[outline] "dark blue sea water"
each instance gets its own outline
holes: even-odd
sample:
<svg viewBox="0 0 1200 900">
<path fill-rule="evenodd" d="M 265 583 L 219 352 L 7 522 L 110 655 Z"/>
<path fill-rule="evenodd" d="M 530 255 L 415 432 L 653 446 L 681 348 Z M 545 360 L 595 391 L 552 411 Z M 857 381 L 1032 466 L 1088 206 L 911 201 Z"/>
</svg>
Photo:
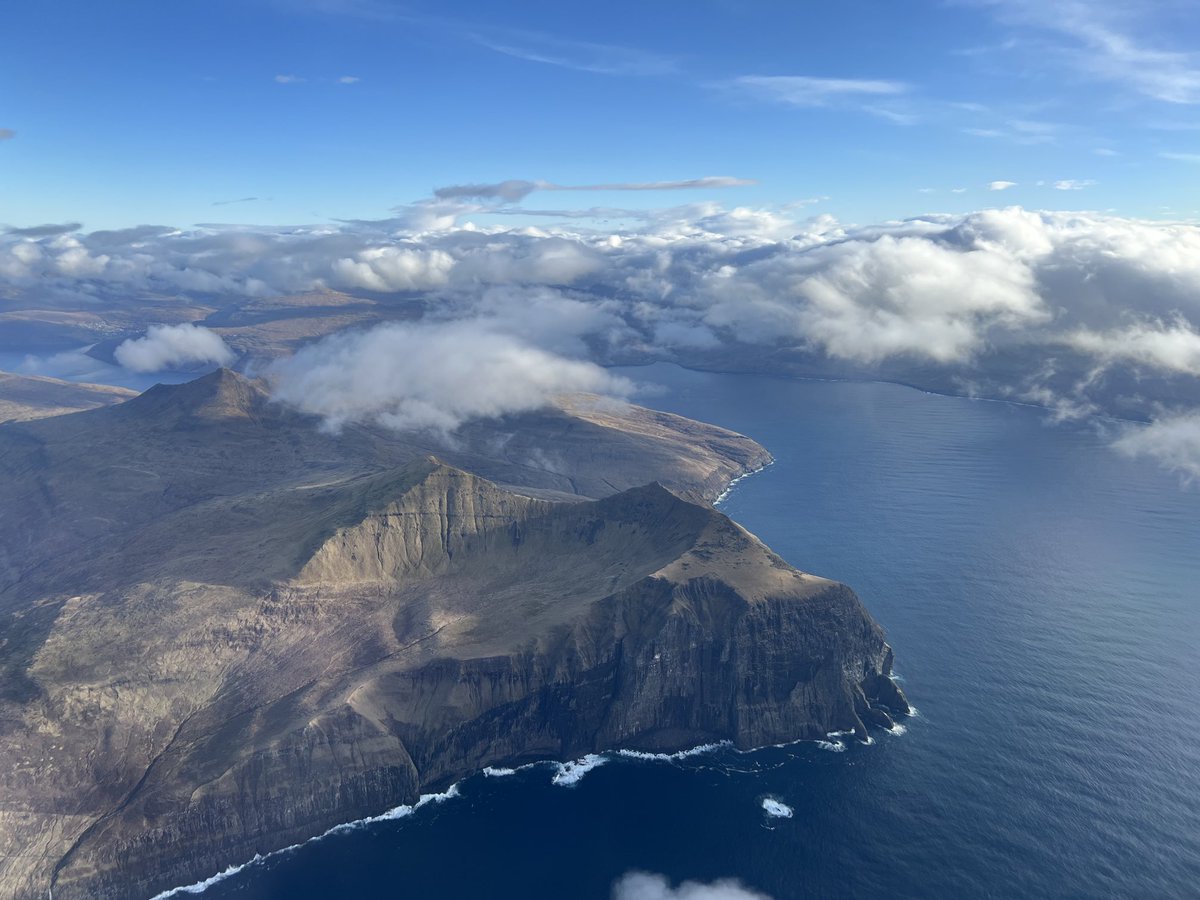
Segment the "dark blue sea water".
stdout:
<svg viewBox="0 0 1200 900">
<path fill-rule="evenodd" d="M 1200 494 L 1149 464 L 1121 458 L 1092 427 L 1051 426 L 1037 409 L 935 396 L 893 385 L 804 382 L 696 373 L 658 365 L 625 373 L 667 388 L 646 402 L 752 434 L 776 455 L 777 464 L 738 485 L 722 507 L 797 566 L 853 585 L 888 632 L 908 694 L 919 710 L 903 734 L 876 733 L 874 744 L 832 752 L 808 743 L 741 754 L 725 749 L 670 763 L 613 758 L 571 786 L 554 785 L 549 765 L 498 778 L 478 775 L 462 783 L 453 799 L 425 805 L 409 816 L 337 834 L 249 867 L 208 889 L 205 899 L 281 897 L 608 898 L 614 881 L 633 868 L 701 882 L 729 876 L 776 899 L 814 897 L 975 898 L 1200 898 Z M 791 818 L 769 817 L 762 799 L 773 798 L 795 810 Z"/>
</svg>

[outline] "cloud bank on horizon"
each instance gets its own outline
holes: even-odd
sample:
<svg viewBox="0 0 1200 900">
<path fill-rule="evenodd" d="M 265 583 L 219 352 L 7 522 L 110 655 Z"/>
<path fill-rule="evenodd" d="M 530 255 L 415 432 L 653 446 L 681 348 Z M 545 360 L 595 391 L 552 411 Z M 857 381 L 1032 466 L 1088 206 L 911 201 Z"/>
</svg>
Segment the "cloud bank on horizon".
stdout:
<svg viewBox="0 0 1200 900">
<path fill-rule="evenodd" d="M 424 310 L 420 324 L 385 323 L 365 332 L 325 337 L 272 367 L 281 397 L 333 423 L 364 419 L 449 430 L 465 419 L 527 409 L 569 391 L 629 392 L 596 365 L 662 359 L 757 366 L 768 351 L 784 372 L 875 374 L 959 391 L 1040 403 L 1065 419 L 1105 413 L 1151 418 L 1160 425 L 1121 445 L 1185 472 L 1200 455 L 1200 436 L 1186 421 L 1200 401 L 1200 228 L 1192 224 L 1152 222 L 1092 213 L 1035 212 L 1015 207 L 851 227 L 825 216 L 795 222 L 787 210 L 732 209 L 704 202 L 650 212 L 621 230 L 481 226 L 470 223 L 471 203 L 442 199 L 437 222 L 417 221 L 425 206 L 417 203 L 390 220 L 280 229 L 151 227 L 81 234 L 71 225 L 12 230 L 0 237 L 0 276 L 16 293 L 52 308 L 125 308 L 140 294 L 177 296 L 212 308 L 305 291 L 332 290 L 420 301 Z M 121 344 L 117 360 L 140 371 L 233 358 L 220 332 L 192 324 L 157 329 Z M 458 186 L 455 198 L 479 197 L 487 186 Z"/>
</svg>

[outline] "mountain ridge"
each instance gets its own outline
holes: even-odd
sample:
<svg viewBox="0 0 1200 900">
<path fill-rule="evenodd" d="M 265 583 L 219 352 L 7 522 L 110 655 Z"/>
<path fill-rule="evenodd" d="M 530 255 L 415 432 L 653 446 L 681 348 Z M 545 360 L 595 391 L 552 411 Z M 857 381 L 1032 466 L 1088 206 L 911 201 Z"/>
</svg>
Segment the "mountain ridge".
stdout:
<svg viewBox="0 0 1200 900">
<path fill-rule="evenodd" d="M 264 395 L 238 376 L 217 374 L 190 388 L 163 389 L 114 408 L 0 429 L 0 499 L 42 497 L 26 531 L 0 530 L 0 611 L 8 610 L 0 659 L 9 686 L 0 698 L 0 755 L 18 762 L 0 777 L 0 892 L 20 897 L 137 897 L 201 878 L 254 855 L 311 837 L 340 822 L 376 814 L 488 765 L 580 755 L 619 746 L 658 751 L 727 739 L 744 748 L 888 723 L 908 706 L 889 678 L 892 654 L 880 630 L 848 588 L 792 569 L 749 533 L 699 498 L 707 487 L 663 466 L 678 485 L 640 484 L 595 499 L 511 488 L 365 428 L 323 434 L 312 420 L 271 404 L 246 417 Z M 637 432 L 646 467 L 620 470 L 627 481 L 661 463 L 654 432 Z M 19 550 L 44 551 L 33 569 L 12 567 Z M 555 415 L 554 428 L 587 427 L 592 445 L 605 431 Z M 721 471 L 744 471 L 744 464 L 726 458 Z M 741 459 L 752 448 L 732 442 Z M 87 523 L 71 530 L 63 516 Z"/>
</svg>

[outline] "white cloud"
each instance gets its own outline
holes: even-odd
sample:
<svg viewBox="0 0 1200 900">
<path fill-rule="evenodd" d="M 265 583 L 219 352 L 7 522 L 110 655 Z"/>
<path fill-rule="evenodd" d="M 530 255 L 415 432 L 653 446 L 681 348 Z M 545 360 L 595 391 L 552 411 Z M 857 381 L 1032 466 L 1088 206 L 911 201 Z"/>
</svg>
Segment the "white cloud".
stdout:
<svg viewBox="0 0 1200 900">
<path fill-rule="evenodd" d="M 893 96 L 906 93 L 910 89 L 907 84 L 898 81 L 866 79 L 821 78 L 806 76 L 740 76 L 727 83 L 729 87 L 764 100 L 804 107 L 815 107 L 827 105 L 836 99 Z"/>
<path fill-rule="evenodd" d="M 1054 189 L 1062 191 L 1070 191 L 1081 190 L 1095 185 L 1096 181 L 1090 179 L 1076 180 L 1078 179 L 1056 180 L 1053 185 Z"/>
<path fill-rule="evenodd" d="M 338 259 L 332 262 L 331 282 L 342 287 L 388 292 L 425 290 L 445 285 L 455 261 L 445 252 L 390 246 L 377 246 L 361 250 L 352 257 Z"/>
<path fill-rule="evenodd" d="M 673 888 L 667 878 L 661 875 L 630 871 L 613 885 L 612 900 L 771 900 L 767 895 L 752 890 L 731 879 L 721 880 L 707 884 L 691 881 L 686 881 Z"/>
<path fill-rule="evenodd" d="M 336 334 L 303 348 L 292 357 L 275 362 L 270 369 L 276 399 L 324 419 L 333 430 L 352 422 L 374 422 L 398 429 L 432 429 L 449 432 L 468 419 L 506 415 L 542 407 L 561 394 L 581 392 L 626 395 L 633 385 L 592 363 L 553 354 L 480 322 L 384 324 L 364 332 Z"/>
<path fill-rule="evenodd" d="M 1126 416 L 1147 416 L 1159 401 L 1177 403 L 1193 394 L 1200 405 L 1200 227 L 1081 213 L 1035 213 L 1015 207 L 955 215 L 935 215 L 865 227 L 845 227 L 828 215 L 798 221 L 795 209 L 730 208 L 709 202 L 634 212 L 620 227 L 591 230 L 568 223 L 540 228 L 472 224 L 474 206 L 436 200 L 390 220 L 277 229 L 201 227 L 188 232 L 159 226 L 83 234 L 70 223 L 0 233 L 0 275 L 12 295 L 89 311 L 119 310 L 122 323 L 155 314 L 140 298 L 161 293 L 225 309 L 246 299 L 324 289 L 415 296 L 430 327 L 468 326 L 568 362 L 667 358 L 704 363 L 709 353 L 806 355 L 814 368 L 831 364 L 840 372 L 874 373 L 943 385 L 969 383 L 991 396 L 1025 397 L 1058 409 L 1095 410 Z M 369 309 L 387 315 L 387 298 Z"/>
<path fill-rule="evenodd" d="M 1017 186 L 1017 183 L 1003 180 L 997 180 L 989 183 L 987 187 L 991 191 L 1003 191 L 1011 188 Z"/>
<path fill-rule="evenodd" d="M 274 81 L 279 84 L 289 84 L 302 83 L 306 80 L 302 77 L 291 74 L 278 74 L 274 76 Z"/>
<path fill-rule="evenodd" d="M 1050 317 L 1034 290 L 1034 278 L 1028 267 L 1007 252 L 966 251 L 914 235 L 883 235 L 871 241 L 846 241 L 820 246 L 790 260 L 773 260 L 771 266 L 755 266 L 712 284 L 712 293 L 720 299 L 709 308 L 704 321 L 756 344 L 772 335 L 808 342 L 836 357 L 870 363 L 901 355 L 945 363 L 969 359 L 982 347 L 990 330 L 1035 325 Z"/>
<path fill-rule="evenodd" d="M 125 341 L 116 348 L 114 355 L 119 364 L 132 371 L 145 373 L 162 371 L 167 369 L 208 364 L 229 365 L 235 358 L 235 354 L 215 332 L 201 326 L 185 323 L 174 325 L 151 325 L 143 337 Z"/>
<path fill-rule="evenodd" d="M 676 70 L 677 64 L 673 58 L 634 48 L 591 42 L 570 40 L 539 32 L 513 29 L 476 29 L 467 33 L 466 37 L 474 43 L 501 54 L 523 60 L 597 74 L 625 76 L 649 76 L 670 74 Z"/>
<path fill-rule="evenodd" d="M 1167 103 L 1190 104 L 1200 102 L 1200 68 L 1193 53 L 1152 46 L 1134 35 L 1133 25 L 1152 18 L 1153 9 L 1147 4 L 1132 6 L 1087 0 L 1058 0 L 1054 4 L 1040 0 L 973 0 L 976 4 L 993 10 L 1008 24 L 1031 26 L 1066 39 L 1054 52 L 1039 51 L 1039 61 L 1062 63 L 1089 77 L 1122 85 L 1133 91 Z M 1135 10 L 1142 15 L 1135 17 L 1129 14 Z"/>
<path fill-rule="evenodd" d="M 1180 473 L 1191 483 L 1200 478 L 1200 412 L 1192 412 L 1160 418 L 1148 425 L 1131 426 L 1112 445 L 1124 455 L 1135 458 L 1148 457 L 1156 461 L 1166 469 Z"/>
<path fill-rule="evenodd" d="M 1125 362 L 1169 372 L 1200 376 L 1200 332 L 1180 317 L 1168 324 L 1160 321 L 1141 322 L 1122 328 L 1100 332 L 1083 329 L 1069 333 L 1064 339 L 1067 344 L 1090 355 L 1107 364 Z"/>
<path fill-rule="evenodd" d="M 1195 164 L 1200 164 L 1200 153 L 1166 152 L 1160 152 L 1158 157 L 1170 160 Z"/>
<path fill-rule="evenodd" d="M 337 83 L 345 85 L 349 85 L 357 83 L 361 81 L 361 77 L 349 75 L 344 75 L 337 78 Z"/>
</svg>

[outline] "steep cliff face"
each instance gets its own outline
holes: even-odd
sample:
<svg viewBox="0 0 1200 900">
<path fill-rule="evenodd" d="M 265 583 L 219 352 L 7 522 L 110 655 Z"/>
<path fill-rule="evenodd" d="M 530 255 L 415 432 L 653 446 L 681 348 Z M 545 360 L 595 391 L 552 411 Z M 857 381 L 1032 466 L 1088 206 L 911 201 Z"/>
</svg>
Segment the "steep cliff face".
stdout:
<svg viewBox="0 0 1200 900">
<path fill-rule="evenodd" d="M 596 500 L 552 500 L 509 489 L 431 458 L 344 479 L 199 500 L 156 520 L 167 538 L 113 546 L 69 564 L 53 579 L 19 578 L 7 589 L 14 611 L 0 656 L 20 679 L 0 701 L 0 756 L 16 762 L 0 774 L 0 895 L 142 898 L 316 834 L 340 822 L 382 812 L 487 765 L 576 756 L 617 746 L 669 751 L 723 738 L 747 747 L 887 724 L 908 706 L 889 678 L 892 655 L 879 628 L 847 587 L 794 570 L 721 513 L 653 483 Z M 226 403 L 207 406 L 219 419 L 231 415 Z M 230 552 L 239 536 L 247 541 L 241 560 Z"/>
</svg>

